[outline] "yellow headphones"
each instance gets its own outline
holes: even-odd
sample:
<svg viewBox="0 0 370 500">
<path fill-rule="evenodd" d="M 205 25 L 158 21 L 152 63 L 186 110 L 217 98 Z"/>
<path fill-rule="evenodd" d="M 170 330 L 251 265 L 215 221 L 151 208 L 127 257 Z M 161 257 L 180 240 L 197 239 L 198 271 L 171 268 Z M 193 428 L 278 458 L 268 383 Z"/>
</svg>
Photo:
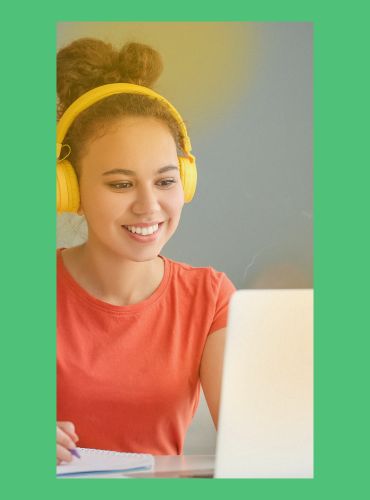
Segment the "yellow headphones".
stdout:
<svg viewBox="0 0 370 500">
<path fill-rule="evenodd" d="M 191 154 L 191 144 L 186 129 L 185 125 L 180 115 L 170 102 L 160 95 L 148 88 L 134 84 L 124 83 L 115 83 L 97 87 L 85 93 L 70 105 L 62 116 L 57 125 L 57 212 L 77 212 L 80 206 L 80 196 L 77 176 L 75 170 L 72 165 L 68 160 L 64 159 L 59 160 L 63 142 L 69 128 L 77 116 L 83 111 L 98 101 L 106 97 L 116 94 L 124 93 L 145 95 L 157 99 L 166 104 L 179 126 L 183 141 L 183 148 L 186 156 L 178 156 L 180 176 L 184 192 L 184 197 L 185 203 L 190 202 L 195 194 L 197 179 L 197 173 L 195 161 L 195 157 Z"/>
</svg>

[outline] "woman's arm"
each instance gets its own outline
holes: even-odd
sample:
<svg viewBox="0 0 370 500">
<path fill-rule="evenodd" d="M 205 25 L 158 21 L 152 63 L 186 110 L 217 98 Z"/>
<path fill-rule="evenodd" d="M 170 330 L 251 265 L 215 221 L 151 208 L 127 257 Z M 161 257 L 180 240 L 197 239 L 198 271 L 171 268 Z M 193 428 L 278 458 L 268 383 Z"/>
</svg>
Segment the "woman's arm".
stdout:
<svg viewBox="0 0 370 500">
<path fill-rule="evenodd" d="M 226 328 L 223 328 L 211 334 L 208 338 L 203 352 L 200 369 L 200 379 L 203 391 L 216 429 L 217 431 L 218 423 L 219 409 L 223 362 Z"/>
</svg>

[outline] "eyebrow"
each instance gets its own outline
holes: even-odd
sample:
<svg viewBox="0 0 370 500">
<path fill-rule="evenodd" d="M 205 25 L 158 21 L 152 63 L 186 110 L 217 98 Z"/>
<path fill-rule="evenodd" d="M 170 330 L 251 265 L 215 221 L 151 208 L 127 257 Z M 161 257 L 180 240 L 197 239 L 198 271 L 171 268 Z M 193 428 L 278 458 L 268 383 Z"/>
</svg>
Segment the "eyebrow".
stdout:
<svg viewBox="0 0 370 500">
<path fill-rule="evenodd" d="M 135 171 L 130 170 L 126 169 L 117 168 L 107 171 L 102 174 L 104 176 L 114 174 L 122 174 L 130 176 L 136 176 L 136 175 Z M 166 172 L 172 170 L 178 170 L 177 166 L 170 165 L 160 168 L 156 173 L 158 174 Z"/>
</svg>

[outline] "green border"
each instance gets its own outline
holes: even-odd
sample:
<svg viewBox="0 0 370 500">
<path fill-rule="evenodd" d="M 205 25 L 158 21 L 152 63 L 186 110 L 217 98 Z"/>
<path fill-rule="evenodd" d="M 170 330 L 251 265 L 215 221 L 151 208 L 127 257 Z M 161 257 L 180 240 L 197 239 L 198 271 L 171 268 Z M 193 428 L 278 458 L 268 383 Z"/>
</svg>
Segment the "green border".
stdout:
<svg viewBox="0 0 370 500">
<path fill-rule="evenodd" d="M 11 7 L 3 14 L 2 41 L 2 73 L 5 138 L 2 148 L 2 224 L 2 287 L 4 310 L 2 316 L 2 379 L 7 403 L 2 405 L 2 454 L 8 465 L 2 475 L 8 486 L 7 498 L 20 498 L 35 494 L 50 498 L 79 497 L 100 498 L 104 495 L 122 494 L 187 497 L 195 492 L 228 495 L 241 493 L 270 498 L 348 498 L 354 490 L 365 490 L 365 470 L 368 454 L 364 441 L 369 419 L 362 402 L 368 392 L 365 375 L 369 343 L 361 313 L 366 307 L 369 295 L 367 290 L 369 249 L 365 236 L 370 224 L 362 215 L 369 212 L 369 180 L 368 155 L 363 154 L 364 144 L 368 143 L 368 98 L 369 78 L 365 71 L 368 59 L 366 48 L 367 19 L 366 2 L 352 1 L 349 8 L 335 2 L 264 1 L 261 8 L 256 2 L 236 7 L 232 1 L 219 6 L 210 1 L 122 3 L 107 0 L 95 7 L 89 2 L 66 1 L 54 5 L 43 2 Z M 314 21 L 315 129 L 315 245 L 315 480 L 254 480 L 182 481 L 181 486 L 173 480 L 144 481 L 56 481 L 55 476 L 55 191 L 55 144 L 55 24 L 60 21 L 98 21 L 102 20 L 169 21 Z M 357 284 L 355 276 L 362 276 Z"/>
</svg>

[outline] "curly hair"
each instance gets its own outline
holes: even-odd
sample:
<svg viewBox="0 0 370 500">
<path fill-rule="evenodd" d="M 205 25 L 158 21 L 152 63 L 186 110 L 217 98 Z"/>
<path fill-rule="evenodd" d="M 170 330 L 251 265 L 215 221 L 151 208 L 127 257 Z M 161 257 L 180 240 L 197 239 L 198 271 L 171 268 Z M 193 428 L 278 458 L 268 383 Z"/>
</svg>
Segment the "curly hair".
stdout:
<svg viewBox="0 0 370 500">
<path fill-rule="evenodd" d="M 57 52 L 57 119 L 61 117 L 67 108 L 81 95 L 98 86 L 110 83 L 124 82 L 137 84 L 151 88 L 162 72 L 163 68 L 162 58 L 158 52 L 148 45 L 132 42 L 127 43 L 118 51 L 109 43 L 94 38 L 80 38 Z M 178 124 L 166 105 L 157 100 L 143 95 L 125 94 L 117 94 L 103 99 L 82 112 L 74 121 L 69 129 L 64 141 L 70 148 L 70 160 L 78 172 L 79 168 L 79 160 L 84 151 L 85 144 L 93 135 L 125 116 L 144 116 L 153 117 L 163 121 L 167 124 L 179 151 L 183 150 L 182 139 Z"/>
</svg>

